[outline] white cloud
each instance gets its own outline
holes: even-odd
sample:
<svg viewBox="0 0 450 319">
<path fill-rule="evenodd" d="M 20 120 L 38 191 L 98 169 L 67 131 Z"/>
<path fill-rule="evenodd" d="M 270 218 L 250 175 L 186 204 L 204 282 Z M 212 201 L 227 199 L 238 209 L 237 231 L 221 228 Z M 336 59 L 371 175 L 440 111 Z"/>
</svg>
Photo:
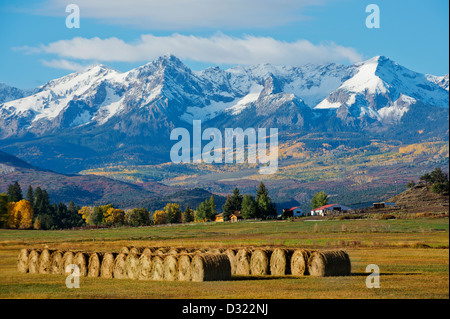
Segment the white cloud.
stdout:
<svg viewBox="0 0 450 319">
<path fill-rule="evenodd" d="M 212 28 L 216 29 L 250 27 L 265 28 L 280 25 L 284 25 L 291 22 L 306 19 L 306 8 L 314 6 L 319 6 L 332 0 L 126 0 L 78 0 L 75 2 L 80 8 L 81 18 L 93 18 L 108 24 L 130 25 L 142 28 L 166 30 L 177 30 L 181 28 Z M 66 16 L 65 9 L 69 2 L 65 0 L 47 0 L 30 10 L 35 14 L 59 16 Z"/>
<path fill-rule="evenodd" d="M 70 59 L 107 62 L 147 62 L 165 54 L 172 54 L 182 59 L 208 63 L 249 65 L 263 63 L 291 65 L 302 65 L 308 63 L 323 63 L 327 62 L 348 63 L 354 63 L 362 60 L 362 56 L 355 49 L 338 45 L 334 43 L 324 43 L 314 44 L 306 40 L 299 40 L 292 42 L 280 41 L 270 37 L 257 37 L 253 36 L 233 37 L 221 33 L 210 37 L 189 36 L 178 34 L 167 36 L 142 35 L 138 41 L 128 43 L 119 38 L 85 38 L 79 37 L 68 40 L 60 40 L 38 48 L 28 47 L 20 49 L 33 53 L 37 52 L 56 55 L 63 59 Z"/>
<path fill-rule="evenodd" d="M 88 66 L 84 65 L 81 65 L 81 64 L 63 59 L 55 59 L 49 61 L 45 60 L 41 60 L 42 64 L 49 67 L 54 68 L 67 70 L 74 71 L 80 71 L 86 68 Z"/>
</svg>

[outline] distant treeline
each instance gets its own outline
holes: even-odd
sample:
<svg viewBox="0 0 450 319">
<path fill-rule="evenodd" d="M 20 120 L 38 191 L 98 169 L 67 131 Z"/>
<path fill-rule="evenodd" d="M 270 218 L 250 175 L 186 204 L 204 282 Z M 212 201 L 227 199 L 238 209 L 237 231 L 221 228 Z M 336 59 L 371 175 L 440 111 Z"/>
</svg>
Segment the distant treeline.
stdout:
<svg viewBox="0 0 450 319">
<path fill-rule="evenodd" d="M 9 185 L 6 195 L 5 193 L 0 194 L 0 228 L 28 229 L 42 229 L 46 230 L 53 229 L 66 229 L 76 227 L 81 227 L 86 224 L 78 212 L 81 208 L 72 201 L 67 205 L 63 203 L 51 203 L 47 191 L 38 187 L 34 190 L 30 185 L 24 198 L 19 182 Z"/>
</svg>

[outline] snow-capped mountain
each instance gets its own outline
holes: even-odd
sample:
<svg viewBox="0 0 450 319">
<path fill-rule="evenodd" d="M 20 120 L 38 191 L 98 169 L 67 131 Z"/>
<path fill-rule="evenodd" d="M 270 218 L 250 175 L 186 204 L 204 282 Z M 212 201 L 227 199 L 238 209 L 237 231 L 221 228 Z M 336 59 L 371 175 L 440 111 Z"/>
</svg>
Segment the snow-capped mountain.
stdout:
<svg viewBox="0 0 450 319">
<path fill-rule="evenodd" d="M 334 109 L 343 108 L 349 110 L 358 117 L 367 116 L 375 120 L 391 123 L 398 122 L 409 109 L 410 105 L 418 101 L 428 105 L 447 107 L 449 102 L 448 83 L 448 76 L 438 77 L 420 74 L 410 70 L 383 56 L 378 56 L 364 62 L 355 65 L 356 73 L 342 84 L 338 89 L 334 90 L 321 102 L 314 108 L 319 109 Z"/>
<path fill-rule="evenodd" d="M 282 132 L 340 132 L 348 130 L 378 132 L 410 129 L 404 125 L 397 125 L 403 121 L 410 126 L 426 125 L 430 138 L 435 130 L 448 135 L 448 126 L 437 125 L 438 121 L 448 119 L 449 97 L 448 75 L 443 76 L 423 75 L 407 69 L 382 55 L 351 66 L 331 64 L 294 67 L 265 64 L 246 67 L 239 66 L 225 70 L 216 67 L 194 72 L 173 55 L 167 55 L 147 64 L 123 73 L 102 65 L 97 65 L 52 81 L 28 93 L 0 84 L 0 143 L 6 146 L 11 153 L 17 154 L 19 149 L 25 149 L 30 156 L 44 152 L 54 152 L 54 156 L 67 157 L 72 164 L 80 151 L 103 161 L 104 154 L 115 154 L 115 159 L 136 158 L 135 154 L 150 154 L 157 158 L 162 144 L 166 147 L 170 131 L 177 126 L 191 127 L 193 120 L 202 120 L 206 126 L 224 127 L 277 127 Z M 45 143 L 45 151 L 39 147 L 40 143 Z M 18 137 L 22 141 L 18 144 L 14 144 Z M 32 158 L 26 158 L 34 164 Z"/>
</svg>

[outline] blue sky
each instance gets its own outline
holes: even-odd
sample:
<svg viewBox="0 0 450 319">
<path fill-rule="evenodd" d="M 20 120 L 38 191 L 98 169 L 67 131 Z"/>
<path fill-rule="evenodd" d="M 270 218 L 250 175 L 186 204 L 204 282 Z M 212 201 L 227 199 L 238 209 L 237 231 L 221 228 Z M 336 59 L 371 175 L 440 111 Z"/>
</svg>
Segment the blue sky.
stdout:
<svg viewBox="0 0 450 319">
<path fill-rule="evenodd" d="M 379 55 L 384 55 L 417 72 L 441 75 L 449 73 L 449 3 L 445 0 L 390 0 L 226 0 L 131 0 L 127 1 L 111 0 L 38 0 L 1 1 L 0 8 L 1 47 L 0 54 L 0 81 L 21 88 L 32 88 L 90 65 L 100 63 L 125 71 L 151 61 L 160 55 L 171 53 L 181 58 L 189 67 L 198 70 L 211 66 L 227 67 L 268 62 L 276 64 L 299 65 L 307 63 L 321 63 L 330 62 L 350 64 Z M 80 9 L 80 29 L 67 29 L 65 8 L 68 3 L 76 3 Z M 372 3 L 380 7 L 380 29 L 370 29 L 366 28 L 366 6 Z"/>
</svg>

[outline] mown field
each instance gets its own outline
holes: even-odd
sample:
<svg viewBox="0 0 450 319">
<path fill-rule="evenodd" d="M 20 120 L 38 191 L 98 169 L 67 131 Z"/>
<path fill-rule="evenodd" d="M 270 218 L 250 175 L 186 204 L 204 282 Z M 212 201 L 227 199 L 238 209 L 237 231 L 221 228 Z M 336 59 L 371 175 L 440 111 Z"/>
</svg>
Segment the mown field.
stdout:
<svg viewBox="0 0 450 319">
<path fill-rule="evenodd" d="M 34 231 L 0 230 L 0 298 L 112 298 L 215 299 L 263 299 L 369 298 L 440 298 L 449 299 L 449 218 L 420 218 L 422 219 L 385 220 L 302 221 L 290 222 L 266 222 L 212 223 L 170 226 L 66 231 Z M 161 282 L 91 278 L 81 278 L 80 289 L 68 289 L 65 285 L 65 277 L 61 275 L 38 275 L 17 273 L 16 261 L 19 250 L 24 247 L 45 247 L 105 251 L 118 250 L 123 246 L 237 247 L 246 245 L 263 246 L 281 246 L 327 249 L 344 249 L 349 253 L 352 263 L 352 276 L 319 278 L 309 277 L 295 278 L 291 276 L 275 277 L 235 276 L 229 282 Z M 379 289 L 368 289 L 365 284 L 368 274 L 365 270 L 368 264 L 377 264 L 381 272 Z"/>
</svg>

